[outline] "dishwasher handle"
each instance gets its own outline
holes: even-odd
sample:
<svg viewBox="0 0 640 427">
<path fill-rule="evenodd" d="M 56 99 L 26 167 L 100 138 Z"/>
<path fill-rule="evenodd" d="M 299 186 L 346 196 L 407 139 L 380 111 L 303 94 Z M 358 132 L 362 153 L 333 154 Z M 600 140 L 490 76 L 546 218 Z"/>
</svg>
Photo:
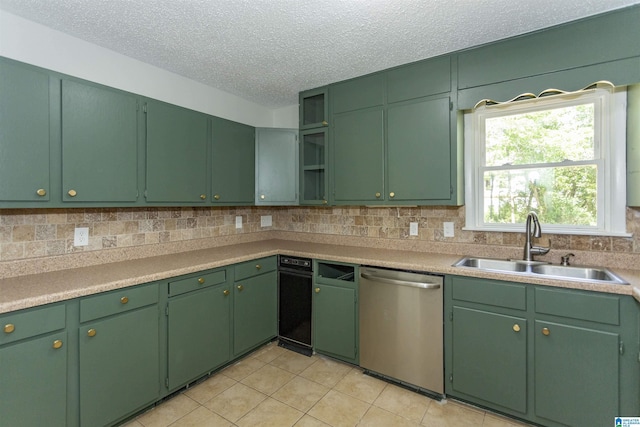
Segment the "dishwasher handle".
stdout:
<svg viewBox="0 0 640 427">
<path fill-rule="evenodd" d="M 366 279 L 378 282 L 390 284 L 407 286 L 419 288 L 424 289 L 439 289 L 442 285 L 435 283 L 430 283 L 411 281 L 401 280 L 378 276 L 367 272 L 362 271 L 361 276 Z"/>
</svg>

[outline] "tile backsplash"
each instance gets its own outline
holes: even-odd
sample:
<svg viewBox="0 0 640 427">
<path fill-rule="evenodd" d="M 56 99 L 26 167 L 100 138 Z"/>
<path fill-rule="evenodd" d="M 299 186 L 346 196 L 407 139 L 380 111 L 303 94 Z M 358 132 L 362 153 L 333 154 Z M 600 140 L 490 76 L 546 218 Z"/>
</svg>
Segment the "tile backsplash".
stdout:
<svg viewBox="0 0 640 427">
<path fill-rule="evenodd" d="M 461 230 L 464 224 L 464 207 L 382 207 L 378 208 L 349 206 L 328 208 L 316 207 L 234 207 L 77 209 L 0 209 L 0 261 L 8 261 L 68 254 L 193 240 L 260 232 L 269 230 L 378 239 L 389 239 L 396 243 L 406 240 L 417 240 L 423 243 L 436 242 L 440 244 L 455 243 L 520 247 L 523 243 L 524 233 L 478 232 Z M 633 237 L 614 237 L 563 235 L 544 235 L 551 240 L 552 249 L 593 251 L 632 254 L 640 254 L 640 210 L 627 208 L 627 230 Z M 89 227 L 89 246 L 76 247 L 72 244 L 75 227 Z M 454 238 L 444 237 L 443 222 L 454 222 Z M 419 236 L 409 236 L 409 222 L 419 222 Z M 261 215 L 272 215 L 272 227 L 260 227 Z M 243 228 L 236 229 L 236 216 L 242 216 Z"/>
</svg>

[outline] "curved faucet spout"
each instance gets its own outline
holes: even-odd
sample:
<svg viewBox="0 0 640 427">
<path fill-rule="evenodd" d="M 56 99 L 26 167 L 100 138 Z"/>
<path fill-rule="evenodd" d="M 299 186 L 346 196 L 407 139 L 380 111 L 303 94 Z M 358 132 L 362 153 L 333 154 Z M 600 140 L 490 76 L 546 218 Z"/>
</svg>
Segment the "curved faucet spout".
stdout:
<svg viewBox="0 0 640 427">
<path fill-rule="evenodd" d="M 543 255 L 549 252 L 550 248 L 546 247 L 534 246 L 532 243 L 532 237 L 539 238 L 542 236 L 542 231 L 536 212 L 530 212 L 527 216 L 525 227 L 525 242 L 523 260 L 528 261 L 533 261 L 533 255 Z"/>
</svg>

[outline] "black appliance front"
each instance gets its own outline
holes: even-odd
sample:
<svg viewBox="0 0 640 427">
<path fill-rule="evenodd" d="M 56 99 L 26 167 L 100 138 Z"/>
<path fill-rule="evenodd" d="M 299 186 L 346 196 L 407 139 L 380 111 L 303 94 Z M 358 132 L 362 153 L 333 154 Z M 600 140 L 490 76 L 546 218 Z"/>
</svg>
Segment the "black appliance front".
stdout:
<svg viewBox="0 0 640 427">
<path fill-rule="evenodd" d="M 312 263 L 310 259 L 285 256 L 280 255 L 279 260 L 278 278 L 279 292 L 279 319 L 278 323 L 279 333 L 279 345 L 309 356 L 312 351 Z"/>
</svg>

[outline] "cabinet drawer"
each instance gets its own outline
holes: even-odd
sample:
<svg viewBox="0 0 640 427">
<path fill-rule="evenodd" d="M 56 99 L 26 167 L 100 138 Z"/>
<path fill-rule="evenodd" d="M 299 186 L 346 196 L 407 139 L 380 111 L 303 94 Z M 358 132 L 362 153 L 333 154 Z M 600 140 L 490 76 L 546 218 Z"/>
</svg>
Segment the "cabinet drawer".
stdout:
<svg viewBox="0 0 640 427">
<path fill-rule="evenodd" d="M 169 282 L 169 296 L 173 296 L 178 295 L 198 289 L 222 283 L 226 281 L 226 270 L 220 270 L 218 271 L 210 272 L 175 281 Z"/>
<path fill-rule="evenodd" d="M 6 344 L 61 329 L 65 328 L 66 324 L 66 309 L 64 303 L 59 305 L 49 306 L 41 308 L 10 313 L 0 316 L 0 325 L 3 329 L 0 333 L 0 345 Z"/>
<path fill-rule="evenodd" d="M 452 281 L 453 300 L 465 301 L 520 310 L 526 310 L 526 285 L 462 277 L 454 277 Z"/>
<path fill-rule="evenodd" d="M 241 280 L 253 276 L 275 270 L 277 265 L 277 257 L 272 256 L 249 261 L 235 265 L 235 280 Z"/>
<path fill-rule="evenodd" d="M 619 297 L 611 295 L 590 294 L 577 291 L 562 290 L 541 288 L 535 288 L 535 309 L 536 313 L 546 314 L 568 318 L 591 321 L 601 323 L 616 325 L 620 325 L 620 301 Z"/>
<path fill-rule="evenodd" d="M 157 304 L 159 298 L 158 293 L 158 287 L 156 283 L 152 284 L 126 288 L 101 294 L 95 296 L 84 298 L 80 300 L 80 322 L 84 322 L 115 314 L 129 311 L 138 308 L 153 304 Z"/>
</svg>

